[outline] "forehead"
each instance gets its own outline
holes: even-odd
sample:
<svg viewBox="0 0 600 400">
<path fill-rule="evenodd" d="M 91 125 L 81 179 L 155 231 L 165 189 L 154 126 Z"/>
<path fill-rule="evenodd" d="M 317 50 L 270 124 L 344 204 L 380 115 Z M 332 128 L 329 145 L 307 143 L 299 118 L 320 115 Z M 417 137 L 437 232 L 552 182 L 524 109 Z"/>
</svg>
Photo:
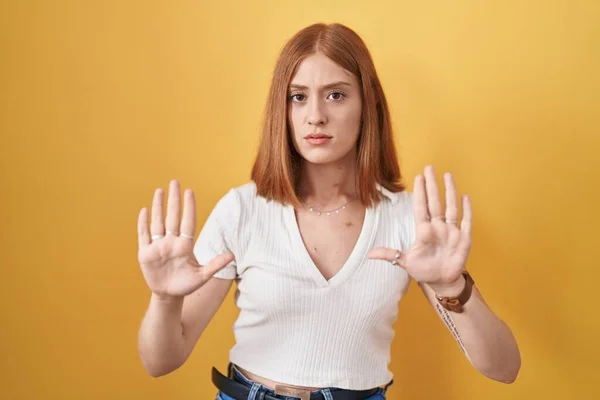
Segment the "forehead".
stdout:
<svg viewBox="0 0 600 400">
<path fill-rule="evenodd" d="M 321 53 L 315 53 L 305 58 L 299 65 L 290 83 L 312 87 L 318 87 L 336 81 L 346 81 L 353 84 L 357 82 L 356 77 L 351 73 L 343 68 L 332 60 Z"/>
</svg>

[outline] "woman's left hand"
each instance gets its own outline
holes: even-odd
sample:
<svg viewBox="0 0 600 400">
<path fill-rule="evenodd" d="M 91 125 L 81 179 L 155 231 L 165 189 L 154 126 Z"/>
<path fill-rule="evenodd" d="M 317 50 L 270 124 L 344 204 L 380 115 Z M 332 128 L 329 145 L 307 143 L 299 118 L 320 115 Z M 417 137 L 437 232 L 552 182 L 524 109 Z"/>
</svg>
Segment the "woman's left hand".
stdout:
<svg viewBox="0 0 600 400">
<path fill-rule="evenodd" d="M 445 173 L 444 178 L 446 190 L 446 209 L 444 218 L 433 166 L 426 166 L 424 176 L 417 175 L 414 182 L 413 209 L 416 226 L 416 237 L 412 246 L 405 253 L 395 249 L 383 248 L 375 248 L 369 251 L 368 256 L 373 259 L 383 259 L 394 263 L 405 269 L 417 282 L 428 284 L 438 295 L 458 295 L 464 285 L 464 280 L 461 275 L 464 270 L 471 247 L 471 231 L 472 215 L 471 204 L 467 195 L 462 196 L 463 217 L 459 229 L 457 225 L 458 211 L 455 186 L 451 173 Z"/>
</svg>

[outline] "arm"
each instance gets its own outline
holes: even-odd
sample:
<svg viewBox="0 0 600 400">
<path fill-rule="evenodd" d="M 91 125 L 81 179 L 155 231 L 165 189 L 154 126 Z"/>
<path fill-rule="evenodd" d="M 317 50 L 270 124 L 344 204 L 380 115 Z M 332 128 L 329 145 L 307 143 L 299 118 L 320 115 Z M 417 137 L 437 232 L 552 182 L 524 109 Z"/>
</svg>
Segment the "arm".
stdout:
<svg viewBox="0 0 600 400">
<path fill-rule="evenodd" d="M 472 212 L 470 199 L 467 195 L 462 196 L 463 216 L 458 227 L 458 214 L 457 193 L 453 178 L 450 173 L 443 174 L 446 190 L 446 209 L 444 214 L 442 207 L 433 166 L 427 166 L 424 175 L 415 176 L 414 191 L 412 198 L 412 207 L 414 226 L 414 236 L 408 242 L 412 244 L 404 251 L 388 248 L 374 248 L 369 253 L 370 258 L 387 260 L 406 270 L 409 275 L 418 282 L 430 303 L 453 335 L 471 363 L 483 374 L 489 378 L 508 383 L 515 381 L 520 367 L 520 355 L 515 339 L 507 325 L 496 316 L 485 303 L 480 292 L 474 287 L 470 298 L 464 306 L 463 313 L 448 312 L 438 304 L 435 293 L 441 296 L 453 297 L 462 292 L 466 281 L 461 274 L 465 270 L 471 247 Z"/>
<path fill-rule="evenodd" d="M 514 382 L 518 374 L 521 363 L 520 354 L 516 340 L 507 324 L 495 315 L 485 302 L 479 290 L 474 285 L 471 297 L 465 304 L 463 313 L 454 313 L 447 310 L 440 305 L 435 297 L 435 292 L 441 295 L 455 295 L 461 292 L 465 279 L 461 278 L 457 288 L 439 288 L 433 289 L 425 284 L 418 284 L 429 302 L 454 337 L 462 351 L 476 369 L 484 375 L 499 382 L 510 383 Z"/>
<path fill-rule="evenodd" d="M 222 303 L 232 284 L 233 280 L 211 278 L 208 282 L 193 293 L 183 298 L 174 297 L 170 298 L 161 298 L 153 294 L 148 309 L 140 327 L 138 339 L 138 347 L 141 360 L 148 373 L 155 377 L 167 374 L 177 369 L 187 360 L 199 338 Z"/>
<path fill-rule="evenodd" d="M 141 209 L 138 219 L 138 258 L 145 280 L 153 294 L 138 334 L 138 349 L 141 360 L 146 370 L 153 376 L 160 376 L 171 372 L 179 367 L 186 361 L 199 338 L 224 300 L 236 275 L 235 256 L 231 249 L 237 247 L 231 237 L 235 235 L 240 209 L 235 190 L 230 190 L 213 209 L 194 244 L 193 239 L 196 222 L 194 191 L 185 190 L 183 214 L 180 208 L 180 189 L 178 180 L 172 180 L 170 186 L 166 220 L 163 222 L 163 189 L 157 189 L 153 200 L 151 230 L 148 225 L 148 214 L 146 208 Z"/>
</svg>

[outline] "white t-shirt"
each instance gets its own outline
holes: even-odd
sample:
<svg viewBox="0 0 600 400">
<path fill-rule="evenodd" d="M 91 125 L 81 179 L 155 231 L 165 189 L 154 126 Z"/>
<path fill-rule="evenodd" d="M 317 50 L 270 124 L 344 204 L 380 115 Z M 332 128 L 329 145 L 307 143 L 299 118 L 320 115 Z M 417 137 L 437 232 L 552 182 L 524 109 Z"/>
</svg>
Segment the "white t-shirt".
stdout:
<svg viewBox="0 0 600 400">
<path fill-rule="evenodd" d="M 230 351 L 230 361 L 259 376 L 286 384 L 316 387 L 335 387 L 357 390 L 368 389 L 388 383 L 393 378 L 389 368 L 391 343 L 394 336 L 393 325 L 397 317 L 398 303 L 408 288 L 410 277 L 403 269 L 387 261 L 367 259 L 367 252 L 373 247 L 386 247 L 405 250 L 413 243 L 415 226 L 412 211 L 411 194 L 407 192 L 393 193 L 378 185 L 384 199 L 375 207 L 367 208 L 360 236 L 348 260 L 334 277 L 327 281 L 314 264 L 302 240 L 293 208 L 256 195 L 256 183 L 250 182 L 229 191 L 216 205 L 205 223 L 194 247 L 194 253 L 200 263 L 205 264 L 217 255 L 228 250 L 234 253 L 235 260 L 215 275 L 222 279 L 237 279 L 237 289 L 235 297 L 240 313 L 233 327 L 236 344 Z"/>
</svg>

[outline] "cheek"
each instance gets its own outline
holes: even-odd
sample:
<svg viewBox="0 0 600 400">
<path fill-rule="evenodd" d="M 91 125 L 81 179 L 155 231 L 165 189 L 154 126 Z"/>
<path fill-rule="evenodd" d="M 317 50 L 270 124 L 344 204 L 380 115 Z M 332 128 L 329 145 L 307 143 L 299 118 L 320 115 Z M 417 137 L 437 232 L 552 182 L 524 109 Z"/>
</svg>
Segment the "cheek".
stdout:
<svg viewBox="0 0 600 400">
<path fill-rule="evenodd" d="M 292 134 L 294 137 L 297 133 L 300 134 L 302 129 L 301 124 L 301 117 L 298 110 L 292 108 L 289 113 L 288 116 L 288 124 L 290 128 Z"/>
<path fill-rule="evenodd" d="M 298 113 L 290 110 L 288 117 L 288 135 L 291 140 L 293 146 L 298 153 L 301 153 L 301 148 L 300 150 L 302 135 L 302 127 Z"/>
<path fill-rule="evenodd" d="M 341 116 L 340 121 L 343 126 L 344 131 L 351 133 L 354 136 L 359 134 L 361 121 L 361 108 L 354 108 L 347 110 Z"/>
</svg>

